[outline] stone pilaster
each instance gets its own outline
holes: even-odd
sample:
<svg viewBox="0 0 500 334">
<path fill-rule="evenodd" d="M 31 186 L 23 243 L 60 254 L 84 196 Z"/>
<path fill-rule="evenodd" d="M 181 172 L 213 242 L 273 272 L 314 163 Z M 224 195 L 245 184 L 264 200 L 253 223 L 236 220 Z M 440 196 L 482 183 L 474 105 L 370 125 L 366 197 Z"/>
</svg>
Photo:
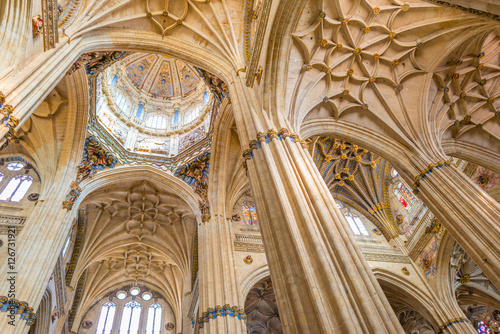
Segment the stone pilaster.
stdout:
<svg viewBox="0 0 500 334">
<path fill-rule="evenodd" d="M 422 173 L 424 177 L 419 177 L 416 189 L 419 196 L 444 226 L 485 273 L 495 286 L 500 286 L 500 247 L 497 241 L 500 239 L 500 204 L 474 183 L 463 173 L 452 165 L 441 164 L 440 168 L 433 167 L 426 173 Z"/>
<path fill-rule="evenodd" d="M 403 333 L 401 326 L 355 241 L 354 237 L 305 147 L 305 143 L 296 135 L 285 129 L 278 131 L 272 129 L 264 133 L 258 133 L 256 140 L 252 140 L 244 155 L 261 225 L 264 242 L 283 327 L 286 333 Z"/>
<path fill-rule="evenodd" d="M 199 333 L 208 334 L 246 334 L 246 317 L 243 310 L 244 305 L 238 305 L 239 298 L 235 272 L 234 259 L 230 221 L 221 215 L 213 215 L 210 219 L 198 225 L 199 259 L 199 294 L 200 302 L 198 319 Z"/>
</svg>

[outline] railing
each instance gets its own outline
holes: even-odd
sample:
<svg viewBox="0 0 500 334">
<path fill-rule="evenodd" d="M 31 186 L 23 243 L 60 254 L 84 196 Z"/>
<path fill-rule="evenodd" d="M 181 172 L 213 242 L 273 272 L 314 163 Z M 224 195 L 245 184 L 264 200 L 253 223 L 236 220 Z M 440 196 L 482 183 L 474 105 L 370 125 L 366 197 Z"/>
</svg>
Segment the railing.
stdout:
<svg viewBox="0 0 500 334">
<path fill-rule="evenodd" d="M 257 244 L 261 244 L 263 243 L 262 238 L 261 236 L 255 235 L 244 235 L 236 234 L 236 241 L 239 242 L 252 243 Z"/>
</svg>

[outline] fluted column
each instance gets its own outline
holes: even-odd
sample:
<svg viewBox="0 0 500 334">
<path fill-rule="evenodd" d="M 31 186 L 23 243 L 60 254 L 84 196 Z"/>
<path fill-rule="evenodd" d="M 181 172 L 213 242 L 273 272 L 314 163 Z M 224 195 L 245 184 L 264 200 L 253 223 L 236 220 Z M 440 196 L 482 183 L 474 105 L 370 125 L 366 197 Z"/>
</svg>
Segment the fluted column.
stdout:
<svg viewBox="0 0 500 334">
<path fill-rule="evenodd" d="M 238 292 L 235 273 L 234 258 L 230 221 L 221 215 L 216 214 L 206 221 L 201 223 L 198 228 L 199 258 L 199 296 L 200 300 L 198 324 L 200 333 L 207 334 L 246 334 L 245 316 L 243 311 L 244 305 L 238 305 Z"/>
<path fill-rule="evenodd" d="M 263 237 L 281 319 L 286 333 L 403 333 L 401 326 L 355 241 L 342 214 L 336 207 L 333 199 L 310 155 L 302 146 L 303 142 L 283 128 L 278 134 L 273 130 L 257 136 L 258 141 L 251 141 L 249 150 L 244 153 L 252 188 L 263 233 Z"/>
<path fill-rule="evenodd" d="M 452 165 L 443 163 L 437 163 L 438 167 L 434 167 L 424 173 L 425 177 L 419 179 L 417 189 L 418 195 L 425 204 L 478 265 L 495 286 L 500 286 L 500 247 L 498 243 L 500 239 L 500 204 L 491 197 L 463 173 Z"/>
</svg>

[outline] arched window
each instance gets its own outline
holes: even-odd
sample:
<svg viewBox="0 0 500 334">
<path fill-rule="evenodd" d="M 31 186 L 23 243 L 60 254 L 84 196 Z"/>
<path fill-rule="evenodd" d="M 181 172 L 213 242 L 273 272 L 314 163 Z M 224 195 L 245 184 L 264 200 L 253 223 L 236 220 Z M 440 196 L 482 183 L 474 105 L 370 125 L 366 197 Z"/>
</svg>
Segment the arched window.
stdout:
<svg viewBox="0 0 500 334">
<path fill-rule="evenodd" d="M 416 202 L 416 198 L 411 192 L 402 182 L 398 181 L 395 186 L 394 189 L 394 193 L 395 195 L 408 212 L 410 212 Z"/>
<path fill-rule="evenodd" d="M 167 127 L 167 121 L 165 117 L 156 115 L 156 116 L 149 117 L 146 124 L 149 127 L 159 129 L 166 129 Z"/>
<path fill-rule="evenodd" d="M 249 225 L 253 225 L 258 224 L 258 221 L 255 206 L 253 202 L 245 201 L 242 204 L 243 213 L 245 217 L 246 223 L 247 224 Z"/>
<path fill-rule="evenodd" d="M 148 315 L 146 329 L 146 334 L 160 334 L 161 332 L 161 324 L 162 308 L 160 304 L 156 303 L 150 306 L 148 310 Z"/>
<path fill-rule="evenodd" d="M 355 214 L 349 211 L 345 211 L 344 215 L 349 225 L 353 232 L 356 236 L 369 236 L 369 234 L 366 229 L 360 218 Z"/>
<path fill-rule="evenodd" d="M 0 194 L 0 200 L 5 201 L 18 202 L 22 200 L 27 192 L 31 186 L 33 182 L 33 177 L 26 175 L 16 175 L 11 179 L 7 185 Z M 9 169 L 10 164 L 7 168 Z M 16 169 L 10 169 L 13 170 L 18 170 Z M 3 179 L 3 173 L 2 176 Z"/>
<path fill-rule="evenodd" d="M 102 306 L 97 327 L 96 334 L 110 334 L 112 330 L 113 323 L 116 310 L 116 306 L 115 304 L 111 302 L 107 302 Z"/>
<path fill-rule="evenodd" d="M 141 304 L 135 301 L 131 301 L 124 305 L 122 318 L 119 331 L 119 334 L 138 334 L 140 318 L 141 314 Z"/>
<path fill-rule="evenodd" d="M 116 104 L 118 107 L 122 112 L 126 112 L 128 110 L 129 106 L 127 101 L 120 93 L 116 93 Z"/>
</svg>

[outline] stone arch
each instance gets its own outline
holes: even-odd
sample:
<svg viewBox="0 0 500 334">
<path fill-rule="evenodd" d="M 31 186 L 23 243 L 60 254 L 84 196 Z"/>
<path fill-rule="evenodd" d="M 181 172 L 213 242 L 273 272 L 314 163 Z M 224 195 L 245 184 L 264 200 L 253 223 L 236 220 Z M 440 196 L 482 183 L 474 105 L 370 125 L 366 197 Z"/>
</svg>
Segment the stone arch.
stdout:
<svg viewBox="0 0 500 334">
<path fill-rule="evenodd" d="M 384 269 L 375 268 L 373 272 L 381 286 L 396 314 L 399 317 L 397 305 L 400 305 L 399 313 L 407 309 L 417 312 L 429 322 L 435 330 L 444 322 L 439 308 L 425 292 L 420 288 L 407 280 L 401 278 L 391 272 Z"/>
</svg>

